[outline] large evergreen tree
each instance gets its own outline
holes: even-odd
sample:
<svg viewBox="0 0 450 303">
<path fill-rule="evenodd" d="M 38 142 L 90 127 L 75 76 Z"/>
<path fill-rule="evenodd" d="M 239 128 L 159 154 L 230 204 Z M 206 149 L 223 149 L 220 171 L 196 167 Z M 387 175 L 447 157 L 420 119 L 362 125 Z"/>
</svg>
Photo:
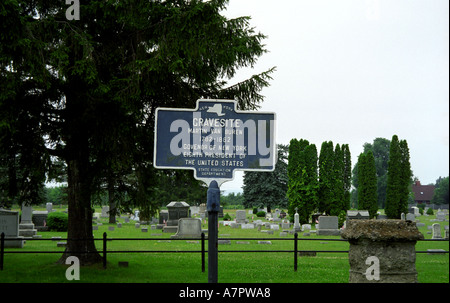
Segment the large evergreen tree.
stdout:
<svg viewBox="0 0 450 303">
<path fill-rule="evenodd" d="M 316 146 L 303 139 L 291 139 L 289 147 L 289 161 L 288 165 L 289 179 L 288 192 L 287 194 L 289 202 L 288 211 L 292 219 L 294 216 L 296 207 L 299 215 L 299 220 L 301 224 L 308 223 L 311 215 L 317 207 L 317 192 L 318 188 L 317 171 L 317 151 Z"/>
<path fill-rule="evenodd" d="M 329 215 L 332 213 L 335 215 L 334 209 L 335 205 L 333 205 L 334 199 L 334 189 L 336 182 L 336 174 L 334 170 L 334 165 L 335 157 L 334 153 L 333 144 L 331 141 L 326 141 L 322 143 L 319 158 L 319 165 L 318 202 L 318 206 L 319 212 Z"/>
<path fill-rule="evenodd" d="M 344 164 L 343 167 L 343 180 L 344 192 L 343 209 L 347 210 L 350 209 L 350 205 L 351 195 L 350 193 L 351 189 L 352 169 L 351 164 L 351 155 L 350 151 L 349 146 L 348 144 L 344 144 L 342 145 L 343 157 Z"/>
<path fill-rule="evenodd" d="M 399 141 L 398 136 L 394 135 L 391 140 L 388 165 L 386 200 L 385 214 L 392 219 L 399 219 L 402 213 L 406 213 L 408 209 L 408 198 L 412 181 L 411 179 L 412 175 L 410 164 L 409 149 L 406 140 Z"/>
<path fill-rule="evenodd" d="M 370 218 L 375 218 L 378 208 L 377 203 L 377 180 L 376 175 L 375 162 L 373 154 L 370 150 L 366 153 L 361 153 L 358 159 L 358 210 L 368 210 Z"/>
<path fill-rule="evenodd" d="M 226 0 L 160 1 L 90 1 L 81 3 L 79 20 L 67 20 L 65 3 L 58 0 L 40 1 L 2 1 L 0 19 L 0 144 L 7 157 L 9 177 L 18 180 L 13 159 L 21 159 L 21 170 L 36 178 L 26 178 L 30 183 L 29 188 L 42 181 L 42 176 L 52 170 L 52 157 L 66 162 L 69 218 L 67 249 L 60 262 L 70 255 L 77 256 L 82 264 L 101 262 L 92 237 L 92 220 L 91 197 L 102 184 L 111 183 L 111 188 L 127 187 L 133 200 L 154 212 L 158 205 L 152 206 L 153 196 L 158 195 L 158 175 L 152 167 L 154 111 L 158 106 L 194 108 L 196 100 L 201 97 L 236 99 L 240 109 L 257 109 L 263 97 L 258 93 L 269 82 L 271 70 L 257 75 L 246 81 L 229 86 L 226 81 L 232 78 L 240 67 L 252 67 L 265 50 L 261 42 L 265 36 L 249 28 L 249 17 L 228 19 L 220 14 L 227 4 Z"/>
<path fill-rule="evenodd" d="M 368 143 L 364 144 L 364 152 L 367 153 L 370 149 L 373 153 L 374 157 L 377 176 L 377 184 L 378 208 L 384 208 L 386 199 L 387 176 L 390 144 L 390 140 L 383 138 L 374 138 L 373 144 Z"/>
</svg>

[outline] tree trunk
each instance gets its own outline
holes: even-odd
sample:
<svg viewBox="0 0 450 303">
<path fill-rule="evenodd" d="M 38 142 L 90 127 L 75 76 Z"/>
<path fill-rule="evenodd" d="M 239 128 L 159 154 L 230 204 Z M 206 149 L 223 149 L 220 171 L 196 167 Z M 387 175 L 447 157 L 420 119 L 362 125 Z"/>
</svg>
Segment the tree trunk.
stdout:
<svg viewBox="0 0 450 303">
<path fill-rule="evenodd" d="M 102 258 L 97 251 L 95 245 L 93 238 L 92 223 L 91 192 L 91 179 L 89 171 L 89 163 L 88 140 L 86 136 L 79 135 L 77 139 L 68 140 L 67 149 L 72 152 L 67 160 L 68 170 L 68 237 L 66 250 L 58 263 L 65 263 L 66 257 L 73 256 L 79 257 L 80 265 L 88 265 L 102 262 Z"/>
<path fill-rule="evenodd" d="M 97 251 L 93 240 L 91 199 L 93 174 L 90 161 L 90 139 L 93 127 L 92 122 L 95 117 L 93 112 L 92 101 L 88 94 L 89 88 L 84 77 L 84 69 L 77 66 L 77 62 L 84 59 L 84 45 L 78 41 L 79 37 L 71 33 L 67 38 L 66 44 L 70 46 L 69 53 L 69 70 L 74 69 L 66 74 L 65 98 L 66 104 L 64 114 L 65 125 L 63 129 L 63 138 L 66 144 L 64 155 L 67 164 L 68 192 L 68 237 L 66 249 L 58 263 L 65 263 L 66 257 L 73 256 L 78 257 L 81 266 L 102 262 L 102 258 Z"/>
</svg>

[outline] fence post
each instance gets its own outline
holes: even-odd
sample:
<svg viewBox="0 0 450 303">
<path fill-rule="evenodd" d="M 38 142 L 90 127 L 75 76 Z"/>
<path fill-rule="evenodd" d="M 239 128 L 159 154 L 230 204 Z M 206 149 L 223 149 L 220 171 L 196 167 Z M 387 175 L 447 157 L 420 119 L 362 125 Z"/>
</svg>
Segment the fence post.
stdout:
<svg viewBox="0 0 450 303">
<path fill-rule="evenodd" d="M 4 254 L 4 249 L 5 233 L 3 232 L 1 233 L 0 248 L 0 270 L 3 270 Z"/>
<path fill-rule="evenodd" d="M 201 236 L 201 251 L 202 267 L 202 272 L 205 272 L 205 235 L 202 231 Z"/>
<path fill-rule="evenodd" d="M 103 268 L 106 269 L 107 259 L 107 251 L 106 253 L 107 247 L 107 234 L 105 231 L 103 234 Z"/>
<path fill-rule="evenodd" d="M 297 272 L 297 266 L 298 250 L 298 234 L 297 231 L 294 235 L 294 271 Z"/>
</svg>

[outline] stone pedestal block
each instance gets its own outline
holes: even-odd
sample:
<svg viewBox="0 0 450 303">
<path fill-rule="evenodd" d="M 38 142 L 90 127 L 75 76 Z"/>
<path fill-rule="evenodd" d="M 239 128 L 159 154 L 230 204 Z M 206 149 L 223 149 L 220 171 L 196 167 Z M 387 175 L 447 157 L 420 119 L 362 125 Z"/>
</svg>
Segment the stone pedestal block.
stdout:
<svg viewBox="0 0 450 303">
<path fill-rule="evenodd" d="M 349 283 L 412 283 L 417 282 L 417 273 L 415 264 L 416 257 L 415 246 L 417 240 L 423 239 L 423 235 L 418 230 L 414 222 L 399 220 L 349 220 L 345 229 L 341 235 L 341 237 L 348 240 L 350 244 L 349 253 L 349 262 L 350 266 L 349 279 Z"/>
</svg>

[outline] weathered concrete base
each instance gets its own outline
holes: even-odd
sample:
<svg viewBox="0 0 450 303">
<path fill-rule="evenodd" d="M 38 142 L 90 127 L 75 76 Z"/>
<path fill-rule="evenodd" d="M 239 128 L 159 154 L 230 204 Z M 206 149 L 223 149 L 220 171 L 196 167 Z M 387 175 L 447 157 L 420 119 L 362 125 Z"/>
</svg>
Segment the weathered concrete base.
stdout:
<svg viewBox="0 0 450 303">
<path fill-rule="evenodd" d="M 357 244 L 350 244 L 349 259 L 350 266 L 349 277 L 349 283 L 368 283 L 372 282 L 391 283 L 413 283 L 417 282 L 417 272 L 415 266 L 416 255 L 415 254 L 415 243 L 401 242 L 394 242 L 390 243 L 382 242 L 375 242 L 368 240 L 362 240 Z M 367 264 L 366 261 L 369 256 L 376 256 L 379 260 L 379 280 L 368 280 L 366 274 L 367 269 L 372 263 Z"/>
<path fill-rule="evenodd" d="M 341 236 L 349 241 L 350 245 L 349 254 L 349 262 L 350 266 L 349 277 L 349 283 L 413 283 L 417 282 L 417 273 L 415 265 L 416 256 L 415 249 L 416 240 L 424 239 L 413 222 L 401 220 L 350 220 L 347 225 Z M 375 262 L 371 261 L 370 257 L 375 258 L 379 261 L 378 265 L 372 266 Z M 377 280 L 373 278 L 374 270 L 378 270 Z"/>
</svg>

